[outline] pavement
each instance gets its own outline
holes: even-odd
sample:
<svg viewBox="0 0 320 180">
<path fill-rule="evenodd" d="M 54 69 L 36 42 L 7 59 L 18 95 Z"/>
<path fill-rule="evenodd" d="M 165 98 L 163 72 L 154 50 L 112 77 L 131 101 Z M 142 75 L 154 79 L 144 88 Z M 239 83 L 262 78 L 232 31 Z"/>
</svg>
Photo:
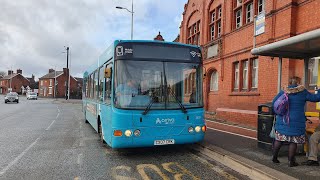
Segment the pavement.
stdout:
<svg viewBox="0 0 320 180">
<path fill-rule="evenodd" d="M 288 167 L 287 152 L 287 147 L 283 146 L 279 156 L 280 164 L 275 164 L 271 161 L 272 153 L 270 149 L 263 149 L 258 146 L 258 142 L 255 137 L 244 135 L 248 133 L 248 129 L 241 127 L 235 127 L 227 124 L 223 127 L 222 123 L 215 124 L 210 120 L 210 125 L 206 134 L 204 141 L 200 143 L 196 150 L 210 158 L 216 160 L 225 165 L 248 176 L 252 179 L 320 179 L 320 166 L 315 166 L 311 167 L 300 164 L 308 159 L 304 153 L 297 153 L 296 160 L 300 165 L 296 167 Z M 239 129 L 243 129 L 244 133 L 238 133 Z M 303 147 L 299 145 L 298 149 L 301 151 Z"/>
</svg>

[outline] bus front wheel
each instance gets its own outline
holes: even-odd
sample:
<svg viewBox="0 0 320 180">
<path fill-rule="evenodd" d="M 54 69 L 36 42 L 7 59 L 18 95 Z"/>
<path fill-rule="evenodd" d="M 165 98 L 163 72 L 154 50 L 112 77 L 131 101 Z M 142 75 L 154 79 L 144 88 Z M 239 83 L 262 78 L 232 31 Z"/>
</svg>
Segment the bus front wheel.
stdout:
<svg viewBox="0 0 320 180">
<path fill-rule="evenodd" d="M 103 140 L 104 135 L 103 131 L 102 124 L 99 119 L 98 124 L 99 125 L 98 128 L 100 139 L 100 140 L 104 145 L 106 143 L 104 139 Z"/>
</svg>

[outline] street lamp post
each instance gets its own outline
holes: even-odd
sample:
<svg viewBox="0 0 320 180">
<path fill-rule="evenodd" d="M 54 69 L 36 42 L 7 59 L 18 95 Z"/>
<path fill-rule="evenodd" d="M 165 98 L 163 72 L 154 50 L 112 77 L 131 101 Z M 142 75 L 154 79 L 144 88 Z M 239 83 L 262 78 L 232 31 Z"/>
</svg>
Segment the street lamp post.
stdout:
<svg viewBox="0 0 320 180">
<path fill-rule="evenodd" d="M 69 53 L 69 47 L 66 47 L 67 53 L 67 72 L 66 87 L 66 100 L 68 100 L 69 99 L 68 94 L 68 90 L 69 76 L 69 69 L 68 65 Z"/>
<path fill-rule="evenodd" d="M 131 11 L 128 9 L 124 7 L 120 7 L 118 6 L 115 8 L 120 9 L 124 9 L 128 11 L 130 13 L 131 13 L 132 18 L 131 19 L 131 40 L 133 40 L 133 13 L 134 15 L 133 8 L 133 0 L 132 1 L 132 6 Z"/>
</svg>

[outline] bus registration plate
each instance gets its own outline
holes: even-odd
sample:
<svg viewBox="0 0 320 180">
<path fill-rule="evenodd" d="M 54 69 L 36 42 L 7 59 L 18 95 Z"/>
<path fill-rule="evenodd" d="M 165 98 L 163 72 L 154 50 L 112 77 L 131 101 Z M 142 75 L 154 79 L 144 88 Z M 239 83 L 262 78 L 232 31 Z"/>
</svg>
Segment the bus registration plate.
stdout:
<svg viewBox="0 0 320 180">
<path fill-rule="evenodd" d="M 174 139 L 168 139 L 166 140 L 156 140 L 154 141 L 154 145 L 163 145 L 174 144 Z"/>
</svg>

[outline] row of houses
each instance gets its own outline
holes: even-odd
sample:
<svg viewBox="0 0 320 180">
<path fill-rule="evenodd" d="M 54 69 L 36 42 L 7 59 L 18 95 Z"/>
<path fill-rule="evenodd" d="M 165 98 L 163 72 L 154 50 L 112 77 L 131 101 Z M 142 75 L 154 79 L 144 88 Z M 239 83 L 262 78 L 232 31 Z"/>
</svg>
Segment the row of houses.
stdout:
<svg viewBox="0 0 320 180">
<path fill-rule="evenodd" d="M 63 68 L 63 71 L 56 71 L 50 68 L 47 74 L 39 78 L 39 81 L 35 81 L 34 75 L 30 78 L 24 76 L 21 69 L 17 69 L 16 73 L 12 70 L 8 70 L 8 75 L 4 76 L 5 77 L 0 77 L 0 94 L 5 94 L 11 91 L 16 92 L 20 94 L 24 94 L 25 92 L 29 90 L 37 92 L 40 97 L 51 97 L 51 98 L 55 97 L 59 98 L 60 97 L 65 97 L 67 92 L 66 89 L 67 88 L 66 84 L 69 77 L 67 68 Z M 70 75 L 70 98 L 82 98 L 82 78 L 77 78 Z"/>
</svg>

